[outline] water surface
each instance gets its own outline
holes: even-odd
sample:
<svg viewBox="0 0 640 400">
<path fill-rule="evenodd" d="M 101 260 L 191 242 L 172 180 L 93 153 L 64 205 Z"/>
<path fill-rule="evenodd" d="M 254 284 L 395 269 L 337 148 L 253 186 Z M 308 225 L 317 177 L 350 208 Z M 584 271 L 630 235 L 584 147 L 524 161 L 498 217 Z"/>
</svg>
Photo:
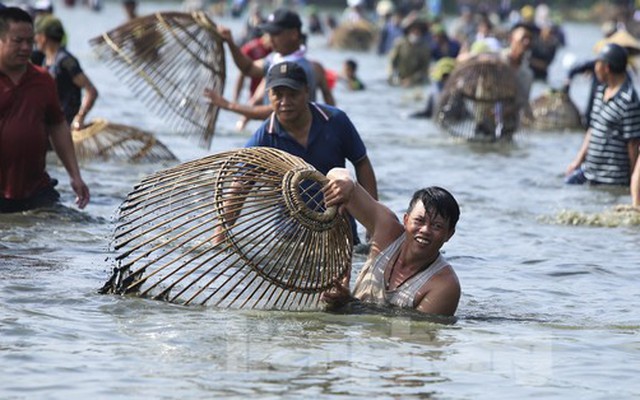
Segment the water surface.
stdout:
<svg viewBox="0 0 640 400">
<path fill-rule="evenodd" d="M 600 212 L 617 203 L 631 202 L 626 190 L 563 186 L 562 174 L 583 141 L 581 133 L 529 133 L 518 136 L 512 144 L 488 145 L 470 144 L 449 138 L 429 121 L 406 117 L 422 107 L 425 90 L 390 88 L 385 83 L 385 63 L 373 54 L 336 52 L 325 47 L 324 39 L 313 37 L 310 55 L 336 71 L 348 56 L 357 59 L 368 91 L 353 94 L 340 87 L 335 91 L 339 106 L 348 112 L 365 141 L 377 175 L 381 199 L 401 216 L 413 191 L 428 184 L 448 187 L 460 202 L 462 214 L 456 233 L 444 249 L 460 276 L 463 292 L 455 324 L 443 324 L 407 313 L 347 314 L 240 311 L 178 306 L 142 299 L 96 294 L 112 268 L 108 247 L 115 210 L 136 182 L 163 165 L 129 165 L 117 162 L 84 164 L 82 173 L 92 192 L 92 201 L 85 211 L 77 211 L 64 169 L 51 158 L 49 173 L 61 180 L 63 207 L 0 217 L 0 397 L 9 399 L 152 398 L 160 399 L 233 397 L 302 398 L 332 397 L 477 399 L 552 398 L 611 399 L 640 397 L 640 339 L 638 249 L 640 226 L 599 227 L 562 225 L 552 222 L 560 211 Z M 92 56 L 87 40 L 125 20 L 118 3 L 107 3 L 101 13 L 57 7 L 69 33 L 69 45 L 101 93 L 91 117 L 101 117 L 153 131 L 183 161 L 242 146 L 259 122 L 252 122 L 245 133 L 235 133 L 236 115 L 222 111 L 211 151 L 198 147 L 196 142 L 169 130 L 163 120 L 148 111 L 108 69 Z M 563 81 L 563 56 L 588 57 L 600 33 L 597 26 L 567 24 L 569 48 L 562 51 L 552 69 L 552 84 Z M 577 77 L 571 95 L 581 107 L 585 104 L 589 80 Z M 141 14 L 178 5 L 143 2 Z M 227 88 L 229 94 L 237 72 L 229 61 Z M 533 96 L 546 88 L 536 83 Z M 222 21 L 238 28 L 241 21 Z M 363 263 L 360 257 L 355 260 L 356 269 Z"/>
</svg>

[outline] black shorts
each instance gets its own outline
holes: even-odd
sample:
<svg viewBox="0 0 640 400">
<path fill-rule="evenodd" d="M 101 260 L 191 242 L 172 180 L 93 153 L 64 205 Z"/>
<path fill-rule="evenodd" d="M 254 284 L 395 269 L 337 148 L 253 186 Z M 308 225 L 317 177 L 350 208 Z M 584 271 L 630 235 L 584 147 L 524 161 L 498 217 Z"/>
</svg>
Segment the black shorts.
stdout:
<svg viewBox="0 0 640 400">
<path fill-rule="evenodd" d="M 60 198 L 59 192 L 54 188 L 58 180 L 52 179 L 50 186 L 43 189 L 38 192 L 30 198 L 17 200 L 0 198 L 0 213 L 11 213 L 24 211 L 32 209 L 51 206 L 57 203 Z"/>
</svg>

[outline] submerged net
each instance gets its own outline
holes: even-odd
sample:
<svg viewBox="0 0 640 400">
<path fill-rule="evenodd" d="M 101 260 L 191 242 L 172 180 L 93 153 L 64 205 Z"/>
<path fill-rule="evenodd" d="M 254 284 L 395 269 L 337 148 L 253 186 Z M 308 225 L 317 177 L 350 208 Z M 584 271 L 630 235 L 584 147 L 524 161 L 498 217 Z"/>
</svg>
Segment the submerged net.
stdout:
<svg viewBox="0 0 640 400">
<path fill-rule="evenodd" d="M 531 105 L 533 120 L 523 119 L 523 125 L 539 131 L 583 131 L 583 127 L 581 115 L 578 109 L 566 91 L 556 90 L 551 90 L 532 100 Z"/>
<path fill-rule="evenodd" d="M 510 139 L 517 130 L 519 123 L 519 110 L 516 103 L 517 87 L 516 77 L 511 67 L 493 56 L 476 58 L 466 61 L 456 67 L 448 78 L 443 89 L 436 114 L 436 122 L 453 136 L 474 140 L 489 141 L 500 139 Z"/>
<path fill-rule="evenodd" d="M 114 160 L 138 163 L 143 162 L 177 161 L 176 156 L 152 134 L 127 125 L 111 123 L 104 119 L 94 119 L 88 126 L 80 130 L 71 131 L 77 158 L 82 161 L 99 159 L 104 160 Z"/>
<path fill-rule="evenodd" d="M 274 148 L 258 147 L 221 153 L 183 164 L 157 173 L 143 180 L 129 195 L 120 208 L 112 245 L 117 254 L 117 265 L 111 278 L 101 290 L 106 293 L 131 294 L 183 304 L 207 304 L 223 307 L 297 310 L 320 308 L 319 296 L 350 271 L 353 241 L 349 221 L 334 208 L 325 209 L 321 189 L 326 178 L 301 159 Z"/>
<path fill-rule="evenodd" d="M 218 34 L 215 24 L 202 12 L 185 13 L 175 12 L 161 12 L 134 19 L 89 41 L 100 59 L 106 62 L 132 91 L 155 112 L 166 120 L 181 133 L 197 135 L 202 145 L 209 147 L 215 131 L 218 108 L 203 98 L 203 88 L 211 88 L 222 95 L 225 81 L 225 63 L 223 42 Z"/>
</svg>

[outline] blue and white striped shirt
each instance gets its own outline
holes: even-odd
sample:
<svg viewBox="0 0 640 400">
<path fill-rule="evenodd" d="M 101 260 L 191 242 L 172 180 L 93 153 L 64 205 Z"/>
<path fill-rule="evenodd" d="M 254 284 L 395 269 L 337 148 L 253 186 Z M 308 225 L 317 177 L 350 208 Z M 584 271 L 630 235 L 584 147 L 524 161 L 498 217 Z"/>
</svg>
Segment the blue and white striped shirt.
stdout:
<svg viewBox="0 0 640 400">
<path fill-rule="evenodd" d="M 640 138 L 640 100 L 628 76 L 620 89 L 612 98 L 605 102 L 603 98 L 606 85 L 601 85 L 597 88 L 591 113 L 590 125 L 591 135 L 585 159 L 582 167 L 585 177 L 590 181 L 598 183 L 616 185 L 629 185 L 631 171 L 628 150 L 628 141 Z"/>
</svg>

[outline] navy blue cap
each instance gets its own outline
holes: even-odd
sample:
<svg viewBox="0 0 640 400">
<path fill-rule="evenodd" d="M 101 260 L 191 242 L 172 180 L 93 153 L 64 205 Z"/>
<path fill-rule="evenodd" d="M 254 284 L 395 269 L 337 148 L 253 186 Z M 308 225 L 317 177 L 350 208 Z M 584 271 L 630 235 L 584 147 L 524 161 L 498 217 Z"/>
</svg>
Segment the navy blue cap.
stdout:
<svg viewBox="0 0 640 400">
<path fill-rule="evenodd" d="M 267 21 L 258 27 L 263 31 L 272 34 L 276 34 L 286 29 L 296 29 L 300 30 L 302 26 L 302 22 L 299 15 L 295 12 L 284 8 L 279 8 L 267 17 Z"/>
<path fill-rule="evenodd" d="M 267 73 L 266 88 L 267 90 L 279 86 L 285 86 L 295 90 L 299 90 L 307 86 L 308 82 L 305 70 L 298 64 L 294 62 L 284 62 L 273 65 Z"/>
<path fill-rule="evenodd" d="M 613 43 L 609 43 L 604 45 L 598 54 L 596 60 L 602 61 L 608 64 L 613 72 L 621 72 L 625 70 L 627 63 L 628 54 L 626 50 L 621 46 Z"/>
</svg>

